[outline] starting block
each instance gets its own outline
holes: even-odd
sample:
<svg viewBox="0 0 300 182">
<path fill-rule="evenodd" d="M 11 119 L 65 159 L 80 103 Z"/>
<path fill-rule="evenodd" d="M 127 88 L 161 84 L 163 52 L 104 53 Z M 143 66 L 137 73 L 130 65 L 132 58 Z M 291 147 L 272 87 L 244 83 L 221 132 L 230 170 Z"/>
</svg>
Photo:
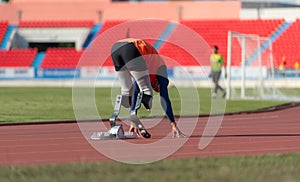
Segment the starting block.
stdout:
<svg viewBox="0 0 300 182">
<path fill-rule="evenodd" d="M 108 132 L 94 132 L 90 138 L 93 140 L 102 140 L 121 139 L 133 139 L 138 137 L 138 135 L 134 132 L 124 132 L 122 125 L 116 125 L 116 120 L 119 114 L 121 106 L 122 96 L 117 94 L 116 101 L 114 108 L 114 111 L 109 120 L 111 128 Z M 150 138 L 151 136 L 141 122 L 137 116 L 137 111 L 141 106 L 142 98 L 143 94 L 144 93 L 140 92 L 137 97 L 137 99 L 134 111 L 131 112 L 130 117 L 131 120 L 136 126 L 144 138 Z"/>
<path fill-rule="evenodd" d="M 134 139 L 138 137 L 136 133 L 134 132 L 124 132 L 122 125 L 115 125 L 107 132 L 94 132 L 91 137 L 92 140 L 104 140 L 121 139 Z"/>
</svg>

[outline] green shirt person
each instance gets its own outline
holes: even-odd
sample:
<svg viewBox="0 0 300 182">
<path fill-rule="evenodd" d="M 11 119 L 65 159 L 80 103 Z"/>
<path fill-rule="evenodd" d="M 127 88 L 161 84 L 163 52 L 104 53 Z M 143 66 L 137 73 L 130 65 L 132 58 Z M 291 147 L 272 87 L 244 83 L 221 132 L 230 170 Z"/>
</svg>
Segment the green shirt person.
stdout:
<svg viewBox="0 0 300 182">
<path fill-rule="evenodd" d="M 210 57 L 211 67 L 212 71 L 220 71 L 222 70 L 222 66 L 224 62 L 224 60 L 221 54 L 216 51 L 214 51 L 213 55 L 212 53 Z M 217 50 L 219 48 L 213 48 Z"/>
<path fill-rule="evenodd" d="M 213 82 L 215 86 L 214 87 L 213 97 L 214 99 L 217 95 L 218 90 L 219 90 L 223 93 L 222 96 L 224 99 L 226 95 L 226 91 L 219 85 L 219 80 L 221 75 L 222 67 L 223 63 L 224 65 L 224 60 L 222 56 L 218 51 L 219 49 L 217 45 L 214 45 L 213 48 L 213 52 L 210 57 L 211 68 L 211 72 L 210 76 L 212 77 Z"/>
</svg>

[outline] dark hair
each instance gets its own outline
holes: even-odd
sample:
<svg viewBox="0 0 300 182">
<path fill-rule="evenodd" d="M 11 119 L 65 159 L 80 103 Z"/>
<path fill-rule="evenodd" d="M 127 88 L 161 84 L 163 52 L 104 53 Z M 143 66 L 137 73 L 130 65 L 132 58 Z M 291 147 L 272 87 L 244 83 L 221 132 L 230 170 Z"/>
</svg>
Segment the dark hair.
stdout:
<svg viewBox="0 0 300 182">
<path fill-rule="evenodd" d="M 219 49 L 217 45 L 215 45 L 212 47 L 216 50 L 218 50 Z"/>
</svg>

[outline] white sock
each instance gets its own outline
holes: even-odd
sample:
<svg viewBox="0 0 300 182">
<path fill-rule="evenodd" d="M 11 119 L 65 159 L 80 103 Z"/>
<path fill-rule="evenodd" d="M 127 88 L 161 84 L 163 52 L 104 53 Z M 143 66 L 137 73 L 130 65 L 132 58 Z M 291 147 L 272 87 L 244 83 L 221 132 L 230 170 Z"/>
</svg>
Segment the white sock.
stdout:
<svg viewBox="0 0 300 182">
<path fill-rule="evenodd" d="M 121 87 L 121 94 L 123 95 L 130 96 L 132 92 L 133 87 L 132 86 L 132 81 L 131 76 L 128 70 L 123 70 L 125 71 L 117 71 L 116 73 L 119 79 Z"/>
<path fill-rule="evenodd" d="M 152 88 L 149 75 L 148 70 L 144 70 L 146 71 L 130 71 L 130 73 L 134 78 L 138 85 L 141 91 L 143 91 L 144 94 L 150 95 L 152 96 L 153 95 L 152 90 Z"/>
</svg>

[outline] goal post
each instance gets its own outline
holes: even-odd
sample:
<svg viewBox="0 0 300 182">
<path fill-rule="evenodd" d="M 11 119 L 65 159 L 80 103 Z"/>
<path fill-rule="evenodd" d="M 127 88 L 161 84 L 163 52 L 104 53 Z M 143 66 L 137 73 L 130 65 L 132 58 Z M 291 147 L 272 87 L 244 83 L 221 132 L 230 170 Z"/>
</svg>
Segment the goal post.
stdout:
<svg viewBox="0 0 300 182">
<path fill-rule="evenodd" d="M 257 35 L 249 34 L 245 34 L 229 31 L 228 34 L 227 64 L 226 70 L 227 74 L 226 82 L 227 86 L 227 99 L 261 99 L 272 96 L 274 93 L 274 87 L 272 83 L 274 78 L 274 68 L 272 46 L 272 41 L 268 38 Z"/>
</svg>

